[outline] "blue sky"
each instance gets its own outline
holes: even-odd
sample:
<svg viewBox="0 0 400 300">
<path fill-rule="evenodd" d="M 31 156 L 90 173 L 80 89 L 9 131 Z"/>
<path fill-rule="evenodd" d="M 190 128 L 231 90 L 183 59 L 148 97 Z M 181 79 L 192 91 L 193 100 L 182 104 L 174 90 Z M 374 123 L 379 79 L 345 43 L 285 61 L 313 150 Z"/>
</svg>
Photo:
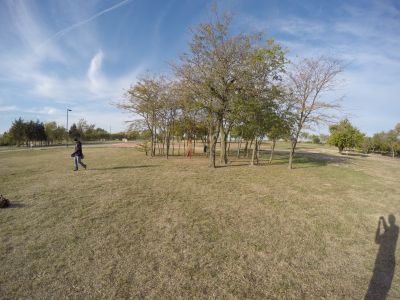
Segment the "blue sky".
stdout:
<svg viewBox="0 0 400 300">
<path fill-rule="evenodd" d="M 0 0 L 0 132 L 7 130 L 15 118 L 22 117 L 27 120 L 56 121 L 65 127 L 67 107 L 71 109 L 69 124 L 82 118 L 103 128 L 114 132 L 126 129 L 125 121 L 133 119 L 110 104 L 121 99 L 125 90 L 146 72 L 159 73 L 170 73 L 168 63 L 177 61 L 180 53 L 187 51 L 187 44 L 191 37 L 189 28 L 210 19 L 211 1 L 193 0 L 148 1 L 143 0 Z M 370 135 L 376 132 L 393 128 L 400 119 L 400 2 L 395 0 L 346 1 L 252 0 L 227 0 L 218 2 L 219 10 L 228 10 L 234 15 L 233 30 L 244 32 L 264 31 L 289 50 L 289 58 L 327 55 L 343 59 L 347 66 L 342 76 L 344 84 L 329 96 L 338 98 L 344 96 L 342 103 L 345 115 L 362 131 Z"/>
</svg>

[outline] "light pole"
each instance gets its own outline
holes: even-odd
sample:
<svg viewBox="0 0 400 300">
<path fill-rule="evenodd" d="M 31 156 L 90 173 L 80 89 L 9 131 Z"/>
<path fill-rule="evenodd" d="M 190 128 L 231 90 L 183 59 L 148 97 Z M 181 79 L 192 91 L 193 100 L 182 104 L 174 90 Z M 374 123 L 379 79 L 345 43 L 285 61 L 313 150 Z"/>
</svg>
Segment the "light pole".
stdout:
<svg viewBox="0 0 400 300">
<path fill-rule="evenodd" d="M 67 127 L 66 125 L 67 129 L 66 127 L 67 132 L 66 143 L 67 148 L 68 146 L 69 135 L 68 130 L 68 112 L 73 110 L 67 108 Z"/>
</svg>

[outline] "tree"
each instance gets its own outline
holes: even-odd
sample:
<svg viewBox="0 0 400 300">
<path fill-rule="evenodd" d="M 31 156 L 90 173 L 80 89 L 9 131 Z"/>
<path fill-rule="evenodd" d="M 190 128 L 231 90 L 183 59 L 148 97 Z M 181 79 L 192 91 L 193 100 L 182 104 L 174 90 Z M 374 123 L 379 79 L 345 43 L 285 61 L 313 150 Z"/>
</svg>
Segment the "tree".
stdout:
<svg viewBox="0 0 400 300">
<path fill-rule="evenodd" d="M 67 136 L 66 131 L 66 129 L 62 126 L 57 126 L 57 127 L 53 132 L 53 136 L 54 140 L 60 143 L 64 140 L 65 140 Z"/>
<path fill-rule="evenodd" d="M 372 151 L 375 152 L 380 152 L 387 151 L 387 146 L 385 143 L 385 132 L 381 132 L 373 135 L 372 140 Z"/>
<path fill-rule="evenodd" d="M 126 133 L 126 135 L 127 139 L 132 140 L 136 140 L 140 138 L 140 132 L 137 130 L 133 129 L 129 129 Z"/>
<path fill-rule="evenodd" d="M 131 136 L 137 133 L 137 138 L 139 139 L 150 140 L 151 136 L 145 121 L 142 119 L 136 119 L 138 120 L 131 121 L 128 127 L 126 135 L 128 139 L 136 139 Z M 150 151 L 150 145 L 148 148 L 149 148 Z"/>
<path fill-rule="evenodd" d="M 237 113 L 240 126 L 240 130 L 235 130 L 236 132 L 240 132 L 243 137 L 248 141 L 250 140 L 253 145 L 252 154 L 250 164 L 254 166 L 255 160 L 257 164 L 259 159 L 258 155 L 260 143 L 267 133 L 273 135 L 282 129 L 276 128 L 284 124 L 279 122 L 279 117 L 277 114 L 277 107 L 274 101 L 273 92 L 268 96 L 250 97 L 238 107 L 239 108 Z"/>
<path fill-rule="evenodd" d="M 5 146 L 10 145 L 12 144 L 11 137 L 9 133 L 10 132 L 5 132 L 1 135 L 0 136 L 0 146 Z"/>
<path fill-rule="evenodd" d="M 304 128 L 322 123 L 328 123 L 333 120 L 333 116 L 328 113 L 333 109 L 337 109 L 341 106 L 335 101 L 323 100 L 325 93 L 333 90 L 337 83 L 337 77 L 343 70 L 341 63 L 336 60 L 321 57 L 319 58 L 310 58 L 304 59 L 297 63 L 292 65 L 292 68 L 287 77 L 287 96 L 290 103 L 290 109 L 292 114 L 291 143 L 291 148 L 289 156 L 289 163 L 288 168 L 291 169 L 296 147 L 300 134 Z"/>
<path fill-rule="evenodd" d="M 24 142 L 26 139 L 26 124 L 21 117 L 18 119 L 14 120 L 11 127 L 9 131 L 10 138 L 12 142 L 19 146 L 24 143 Z"/>
<path fill-rule="evenodd" d="M 70 128 L 69 133 L 69 137 L 72 139 L 76 139 L 74 138 L 80 139 L 81 137 L 81 131 L 79 131 L 76 124 L 74 122 Z"/>
<path fill-rule="evenodd" d="M 179 113 L 176 124 L 174 126 L 174 133 L 179 140 L 186 139 L 186 142 L 184 142 L 184 147 L 185 149 L 185 143 L 187 143 L 191 137 L 196 143 L 196 139 L 200 137 L 203 143 L 208 143 L 209 139 L 208 134 L 209 121 L 209 117 L 206 111 L 202 107 L 198 97 L 192 92 L 181 82 L 176 84 L 177 97 L 179 109 Z M 178 148 L 178 154 L 180 149 Z M 180 148 L 180 141 L 179 146 Z"/>
<path fill-rule="evenodd" d="M 107 131 L 101 128 L 96 128 L 95 124 L 90 124 L 83 118 L 79 120 L 77 124 L 74 123 L 71 127 L 69 131 L 69 134 L 71 138 L 78 138 L 84 140 L 88 140 L 88 141 L 104 139 L 109 137 L 110 135 Z"/>
<path fill-rule="evenodd" d="M 282 102 L 283 99 L 280 87 L 281 83 L 281 77 L 286 63 L 285 56 L 286 51 L 282 51 L 280 44 L 275 44 L 273 40 L 269 39 L 264 46 L 257 46 L 252 49 L 246 57 L 241 75 L 238 81 L 238 90 L 236 93 L 238 96 L 234 104 L 232 112 L 227 116 L 234 115 L 232 123 L 236 120 L 249 127 L 246 131 L 251 133 L 251 140 L 254 140 L 254 146 L 252 154 L 251 165 L 254 165 L 254 159 L 258 160 L 259 146 L 266 133 L 274 131 L 273 127 L 283 126 L 284 106 Z"/>
<path fill-rule="evenodd" d="M 163 150 L 164 148 L 164 143 L 166 146 L 166 158 L 168 159 L 170 151 L 171 138 L 174 131 L 175 124 L 178 117 L 179 111 L 179 89 L 177 84 L 170 83 L 164 82 L 160 82 L 161 86 L 161 92 L 159 96 L 160 105 L 158 114 L 160 131 L 163 135 Z"/>
<path fill-rule="evenodd" d="M 240 65 L 251 46 L 252 38 L 241 34 L 234 36 L 229 35 L 229 26 L 232 19 L 226 13 L 220 21 L 217 15 L 217 21 L 200 25 L 193 33 L 192 41 L 189 43 L 191 54 L 185 54 L 181 56 L 181 64 L 175 67 L 175 73 L 184 85 L 189 90 L 194 94 L 199 106 L 207 111 L 208 117 L 210 144 L 210 166 L 215 167 L 216 146 L 218 138 L 221 132 L 225 136 L 224 120 L 235 95 L 236 88 L 235 83 L 240 72 Z M 221 136 L 222 149 L 226 140 L 224 136 Z"/>
<path fill-rule="evenodd" d="M 227 163 L 227 136 L 238 118 L 236 106 L 250 99 L 266 97 L 266 89 L 270 90 L 273 77 L 280 69 L 284 62 L 284 54 L 279 47 L 271 39 L 264 48 L 259 46 L 261 34 L 248 35 L 242 34 L 232 35 L 229 30 L 231 19 L 226 13 L 221 19 L 216 15 L 216 21 L 200 25 L 194 32 L 190 47 L 191 52 L 181 56 L 181 64 L 174 66 L 175 73 L 182 83 L 194 96 L 199 108 L 203 109 L 207 115 L 210 156 L 210 167 L 215 167 L 216 147 L 219 136 L 221 141 L 221 156 L 223 163 Z"/>
<path fill-rule="evenodd" d="M 106 129 L 99 128 L 95 128 L 92 130 L 90 129 L 89 133 L 86 134 L 89 136 L 89 140 L 100 140 L 105 139 L 110 137 L 110 133 L 105 130 Z"/>
<path fill-rule="evenodd" d="M 150 152 L 151 156 L 155 156 L 155 151 L 157 135 L 157 131 L 159 123 L 160 112 L 162 103 L 161 98 L 163 94 L 166 83 L 166 79 L 164 76 L 154 77 L 148 75 L 139 79 L 139 81 L 127 91 L 124 102 L 114 104 L 119 108 L 129 111 L 142 117 L 151 135 L 151 147 Z"/>
<path fill-rule="evenodd" d="M 54 143 L 55 139 L 55 133 L 57 129 L 57 125 L 56 122 L 48 122 L 44 124 L 45 132 L 47 137 L 47 141 L 49 143 L 47 144 Z"/>
<path fill-rule="evenodd" d="M 385 142 L 388 147 L 390 150 L 392 157 L 394 158 L 398 150 L 399 148 L 400 150 L 400 131 L 398 131 L 395 129 L 388 131 L 385 135 Z"/>
<path fill-rule="evenodd" d="M 290 134 L 290 124 L 286 118 L 285 114 L 276 117 L 272 125 L 267 132 L 267 134 L 268 138 L 272 141 L 271 150 L 269 161 L 269 164 L 273 163 L 272 162 L 274 152 L 276 144 L 276 141 L 280 139 L 288 139 L 288 138 Z"/>
<path fill-rule="evenodd" d="M 327 142 L 331 145 L 338 147 L 340 154 L 346 149 L 353 149 L 357 147 L 361 147 L 363 143 L 364 136 L 357 128 L 353 127 L 348 119 L 344 119 L 337 124 L 329 126 L 330 136 Z"/>
<path fill-rule="evenodd" d="M 89 124 L 85 119 L 81 118 L 76 125 L 77 130 L 79 133 L 80 138 L 84 140 L 91 140 L 95 139 L 95 135 L 94 133 L 95 129 L 95 125 L 93 124 Z"/>
<path fill-rule="evenodd" d="M 41 146 L 43 142 L 47 141 L 47 136 L 45 131 L 45 127 L 43 122 L 39 122 L 39 120 L 37 120 L 35 124 L 36 126 L 36 137 L 35 135 L 36 141 L 40 141 Z"/>
<path fill-rule="evenodd" d="M 369 152 L 373 150 L 373 139 L 370 137 L 366 137 L 368 136 L 364 137 L 363 141 L 361 146 L 363 153 L 371 153 Z"/>
<path fill-rule="evenodd" d="M 33 141 L 35 141 L 38 134 L 37 133 L 37 127 L 35 123 L 32 120 L 26 123 L 25 124 L 25 134 L 26 138 L 25 143 L 26 141 L 26 146 L 28 146 L 28 144 L 30 141 L 33 145 Z"/>
<path fill-rule="evenodd" d="M 374 152 L 386 153 L 389 152 L 393 158 L 395 157 L 400 148 L 400 123 L 396 125 L 394 129 L 390 130 L 387 132 L 380 132 L 373 135 L 371 139 L 369 148 Z"/>
<path fill-rule="evenodd" d="M 321 143 L 320 138 L 318 135 L 313 135 L 311 136 L 312 140 L 312 143 L 316 144 L 320 144 Z"/>
</svg>

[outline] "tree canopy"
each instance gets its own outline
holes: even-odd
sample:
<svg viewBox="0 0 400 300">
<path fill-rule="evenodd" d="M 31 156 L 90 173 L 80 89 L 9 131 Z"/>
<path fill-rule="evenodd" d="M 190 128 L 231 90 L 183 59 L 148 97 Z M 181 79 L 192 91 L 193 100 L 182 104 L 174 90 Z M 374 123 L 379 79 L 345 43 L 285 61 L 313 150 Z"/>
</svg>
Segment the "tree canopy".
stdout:
<svg viewBox="0 0 400 300">
<path fill-rule="evenodd" d="M 364 136 L 359 130 L 352 125 L 348 119 L 344 119 L 337 124 L 329 126 L 330 136 L 327 142 L 331 145 L 338 147 L 340 154 L 343 150 L 348 149 L 360 148 L 363 142 Z"/>
</svg>

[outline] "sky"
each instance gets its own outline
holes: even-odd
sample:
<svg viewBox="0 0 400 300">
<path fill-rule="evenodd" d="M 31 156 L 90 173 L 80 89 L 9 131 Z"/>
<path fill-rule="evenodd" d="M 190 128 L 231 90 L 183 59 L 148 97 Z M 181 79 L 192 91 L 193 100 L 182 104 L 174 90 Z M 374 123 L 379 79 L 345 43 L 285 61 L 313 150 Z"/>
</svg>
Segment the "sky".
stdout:
<svg viewBox="0 0 400 300">
<path fill-rule="evenodd" d="M 346 67 L 340 78 L 342 83 L 328 96 L 332 99 L 342 98 L 342 111 L 339 117 L 348 117 L 355 126 L 368 135 L 392 129 L 400 119 L 400 0 L 365 0 L 361 1 L 333 0 L 229 0 L 222 1 L 185 0 L 0 0 L 0 132 L 7 131 L 15 119 L 21 117 L 25 120 L 55 121 L 66 127 L 66 112 L 69 108 L 69 125 L 83 118 L 92 124 L 114 132 L 125 130 L 129 121 L 137 117 L 119 110 L 112 103 L 121 102 L 127 89 L 144 74 L 171 74 L 169 65 L 179 61 L 179 55 L 188 51 L 188 43 L 191 39 L 190 29 L 210 20 L 212 5 L 216 2 L 220 11 L 228 11 L 233 14 L 232 31 L 251 33 L 262 31 L 289 50 L 288 58 L 293 61 L 306 57 L 330 56 L 343 60 Z M 327 127 L 320 127 L 315 132 L 327 133 Z"/>
</svg>

